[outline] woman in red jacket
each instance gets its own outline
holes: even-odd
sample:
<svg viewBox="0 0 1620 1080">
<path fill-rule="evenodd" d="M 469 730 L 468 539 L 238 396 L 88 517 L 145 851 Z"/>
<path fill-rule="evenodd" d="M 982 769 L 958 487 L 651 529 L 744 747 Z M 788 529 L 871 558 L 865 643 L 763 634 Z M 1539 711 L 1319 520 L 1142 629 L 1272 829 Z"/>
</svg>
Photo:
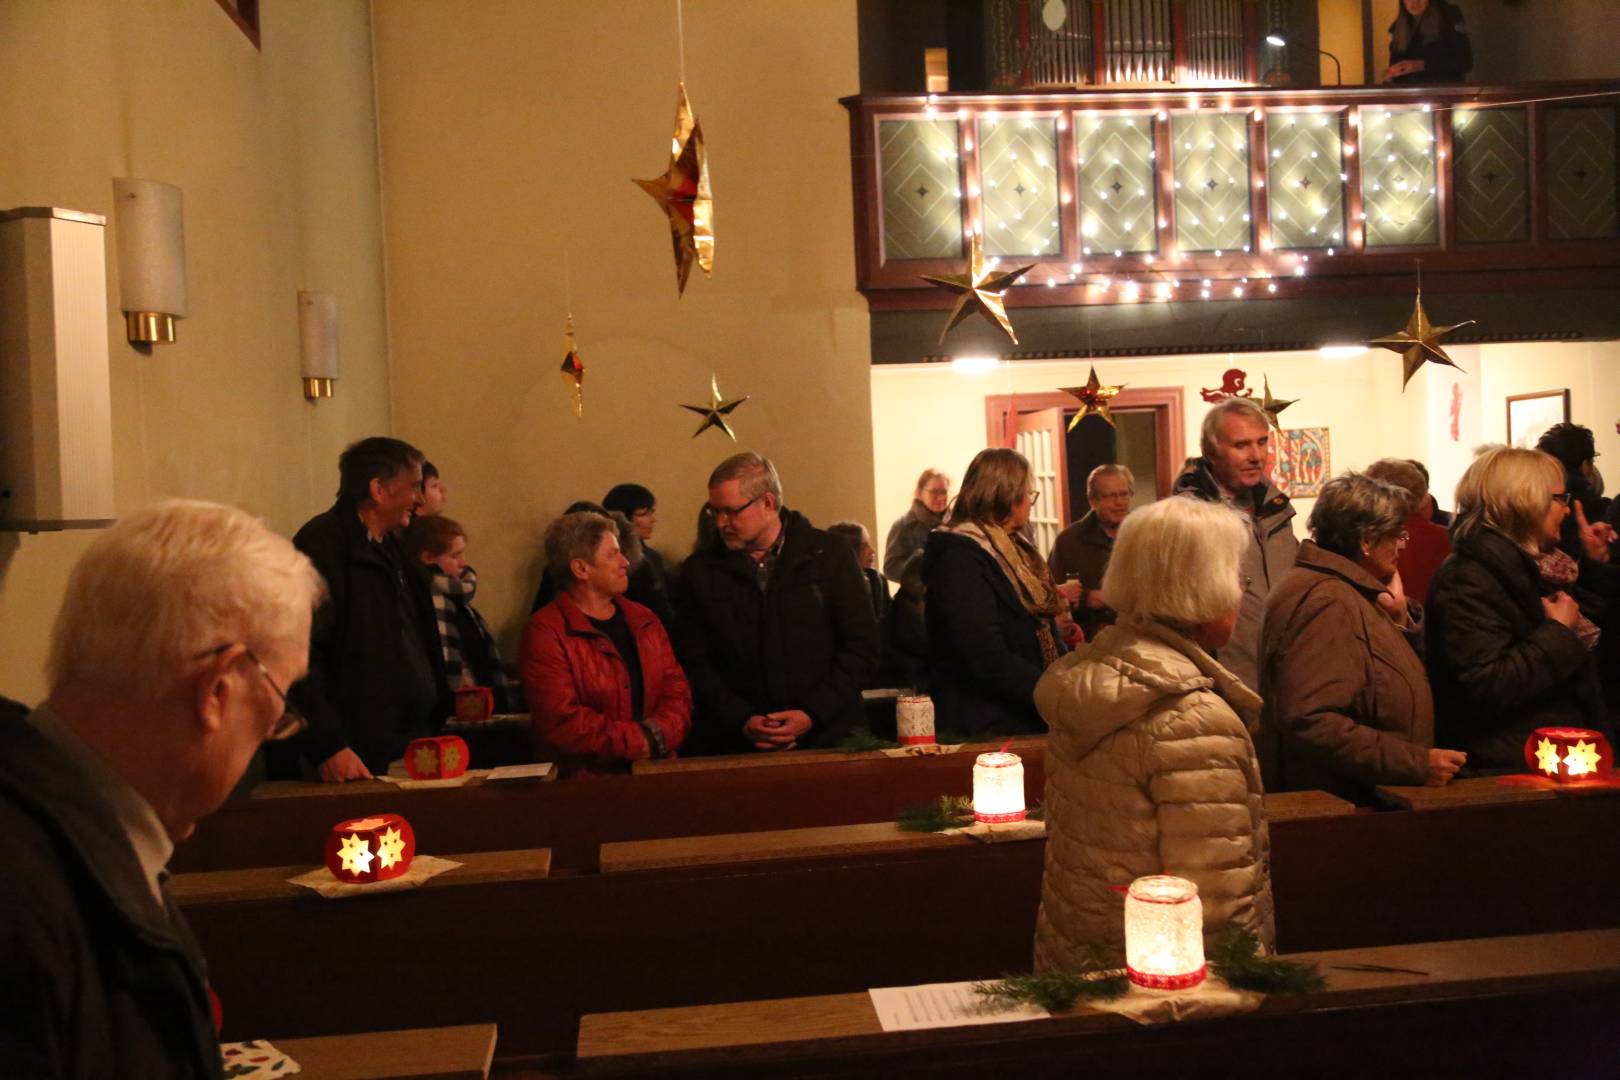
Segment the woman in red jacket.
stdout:
<svg viewBox="0 0 1620 1080">
<path fill-rule="evenodd" d="M 554 600 L 531 616 L 522 644 L 521 680 L 530 706 L 536 753 L 556 761 L 563 776 L 627 771 L 630 761 L 674 756 L 690 727 L 691 691 L 661 623 L 648 608 L 622 596 L 628 586 L 628 561 L 620 552 L 614 522 L 594 512 L 566 513 L 549 527 L 544 540 L 548 572 L 565 585 Z"/>
</svg>

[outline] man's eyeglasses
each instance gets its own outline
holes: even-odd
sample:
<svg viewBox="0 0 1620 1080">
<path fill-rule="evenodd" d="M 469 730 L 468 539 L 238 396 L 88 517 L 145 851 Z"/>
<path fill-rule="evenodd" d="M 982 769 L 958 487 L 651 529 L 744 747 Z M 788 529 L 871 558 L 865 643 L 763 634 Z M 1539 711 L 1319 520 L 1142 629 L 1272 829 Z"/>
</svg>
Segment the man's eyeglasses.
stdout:
<svg viewBox="0 0 1620 1080">
<path fill-rule="evenodd" d="M 262 741 L 268 742 L 280 742 L 292 737 L 307 727 L 307 720 L 289 701 L 287 694 L 252 650 L 244 645 L 244 656 L 251 661 L 280 700 L 283 710 L 280 717 Z M 230 648 L 232 643 L 226 643 L 198 655 L 197 659 L 216 656 Z"/>
<path fill-rule="evenodd" d="M 724 519 L 734 520 L 766 494 L 762 492 L 736 508 L 717 507 L 706 503 L 702 509 L 702 513 L 710 520 L 717 521 Z"/>
</svg>

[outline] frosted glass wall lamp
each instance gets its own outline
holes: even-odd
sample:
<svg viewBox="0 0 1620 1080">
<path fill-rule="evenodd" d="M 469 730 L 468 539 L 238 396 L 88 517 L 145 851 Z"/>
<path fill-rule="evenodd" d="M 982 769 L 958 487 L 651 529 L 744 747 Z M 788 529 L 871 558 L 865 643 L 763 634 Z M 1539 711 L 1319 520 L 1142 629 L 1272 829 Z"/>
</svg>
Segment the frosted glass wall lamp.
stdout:
<svg viewBox="0 0 1620 1080">
<path fill-rule="evenodd" d="M 182 192 L 177 186 L 157 181 L 118 177 L 113 181 L 115 209 L 114 213 L 122 306 L 125 313 L 127 338 L 132 343 L 148 345 L 175 342 L 175 321 L 188 313 L 183 222 Z"/>
<path fill-rule="evenodd" d="M 334 293 L 314 291 L 299 291 L 298 296 L 298 311 L 303 392 L 307 401 L 333 397 L 335 380 L 339 377 L 339 359 L 337 301 Z"/>
</svg>

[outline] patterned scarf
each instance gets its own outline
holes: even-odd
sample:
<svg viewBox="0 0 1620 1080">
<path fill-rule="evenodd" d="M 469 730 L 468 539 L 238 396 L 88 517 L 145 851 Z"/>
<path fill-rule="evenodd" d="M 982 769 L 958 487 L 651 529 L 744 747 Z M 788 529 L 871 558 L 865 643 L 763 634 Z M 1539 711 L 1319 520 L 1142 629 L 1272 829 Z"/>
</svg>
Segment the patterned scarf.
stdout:
<svg viewBox="0 0 1620 1080">
<path fill-rule="evenodd" d="M 1579 575 L 1579 565 L 1565 551 L 1554 549 L 1536 557 L 1540 580 L 1543 585 L 1554 590 L 1565 589 L 1576 581 Z M 1596 647 L 1601 632 L 1599 627 L 1580 614 L 1573 629 L 1585 647 L 1590 651 Z"/>
<path fill-rule="evenodd" d="M 1067 605 L 1054 583 L 1045 561 L 1027 540 L 996 525 L 976 522 L 966 522 L 945 527 L 948 531 L 971 539 L 990 555 L 1008 579 L 1025 610 L 1037 619 L 1037 633 L 1045 666 L 1049 666 L 1057 659 L 1058 651 L 1052 619 L 1067 609 Z"/>
<path fill-rule="evenodd" d="M 499 699 L 512 690 L 514 683 L 501 667 L 495 642 L 482 617 L 472 605 L 477 589 L 477 572 L 469 566 L 458 579 L 436 569 L 430 574 L 429 585 L 444 659 L 447 683 L 452 690 L 465 685 L 476 685 L 475 677 L 464 669 L 458 615 L 464 611 L 481 636 L 492 663 L 491 681 Z"/>
</svg>

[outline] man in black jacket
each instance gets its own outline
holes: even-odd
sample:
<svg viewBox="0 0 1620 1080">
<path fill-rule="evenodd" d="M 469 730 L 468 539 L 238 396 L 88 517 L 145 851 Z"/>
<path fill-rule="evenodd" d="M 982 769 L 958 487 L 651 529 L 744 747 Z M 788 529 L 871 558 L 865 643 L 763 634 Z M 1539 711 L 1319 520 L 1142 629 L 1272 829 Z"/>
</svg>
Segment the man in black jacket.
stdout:
<svg viewBox="0 0 1620 1080">
<path fill-rule="evenodd" d="M 21 1077 L 217 1077 L 223 1072 L 203 958 L 163 883 L 172 847 L 223 802 L 262 742 L 292 734 L 300 720 L 287 710 L 283 689 L 304 674 L 311 614 L 322 585 L 309 560 L 252 516 L 233 508 L 198 502 L 168 502 L 131 513 L 96 540 L 73 569 L 51 641 L 48 700 L 25 718 L 0 723 L 0 1046 L 0 1074 Z"/>
<path fill-rule="evenodd" d="M 861 571 L 849 546 L 782 505 L 782 487 L 773 464 L 756 453 L 740 453 L 721 463 L 710 476 L 706 511 L 717 527 L 717 541 L 687 559 L 680 578 L 678 653 L 695 694 L 694 725 L 688 744 L 698 752 L 732 753 L 834 744 L 862 717 L 861 690 L 878 661 L 878 630 Z"/>
<path fill-rule="evenodd" d="M 408 573 L 397 535 L 420 505 L 422 453 L 402 440 L 375 436 L 350 445 L 340 457 L 340 488 L 334 506 L 306 523 L 292 539 L 295 546 L 309 556 L 327 583 L 331 601 L 317 614 L 310 642 L 310 676 L 293 691 L 295 701 L 310 723 L 296 747 L 328 783 L 368 778 L 401 756 L 409 739 L 432 733 L 440 663 L 431 601 L 421 583 Z"/>
</svg>

